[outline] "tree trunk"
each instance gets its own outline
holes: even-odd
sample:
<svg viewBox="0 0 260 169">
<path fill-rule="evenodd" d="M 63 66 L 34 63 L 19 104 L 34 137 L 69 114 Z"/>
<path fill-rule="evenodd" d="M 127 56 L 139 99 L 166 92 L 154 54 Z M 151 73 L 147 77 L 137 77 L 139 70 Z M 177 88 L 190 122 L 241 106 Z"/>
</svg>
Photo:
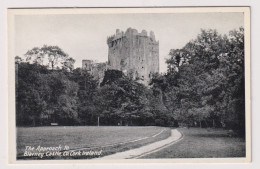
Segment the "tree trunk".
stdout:
<svg viewBox="0 0 260 169">
<path fill-rule="evenodd" d="M 206 120 L 205 122 L 208 129 L 208 124 Z"/>
<path fill-rule="evenodd" d="M 34 128 L 36 124 L 35 120 L 36 121 L 34 117 L 33 120 L 33 124 Z"/>
<path fill-rule="evenodd" d="M 86 92 L 86 74 L 84 77 L 84 88 Z"/>
<path fill-rule="evenodd" d="M 54 70 L 54 61 L 51 62 L 52 70 Z"/>
</svg>

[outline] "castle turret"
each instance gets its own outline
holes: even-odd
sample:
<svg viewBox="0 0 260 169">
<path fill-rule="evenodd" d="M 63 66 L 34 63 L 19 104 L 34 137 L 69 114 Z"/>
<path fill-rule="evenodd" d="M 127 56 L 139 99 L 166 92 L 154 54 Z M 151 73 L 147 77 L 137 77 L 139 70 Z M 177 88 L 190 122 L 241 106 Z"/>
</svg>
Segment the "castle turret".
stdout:
<svg viewBox="0 0 260 169">
<path fill-rule="evenodd" d="M 155 38 L 154 32 L 152 31 L 150 31 L 150 37 L 152 41 L 156 41 Z"/>
<path fill-rule="evenodd" d="M 146 30 L 142 30 L 141 35 L 146 36 L 147 36 L 147 31 Z"/>
<path fill-rule="evenodd" d="M 120 32 L 120 29 L 116 29 L 116 34 L 117 36 Z"/>
</svg>

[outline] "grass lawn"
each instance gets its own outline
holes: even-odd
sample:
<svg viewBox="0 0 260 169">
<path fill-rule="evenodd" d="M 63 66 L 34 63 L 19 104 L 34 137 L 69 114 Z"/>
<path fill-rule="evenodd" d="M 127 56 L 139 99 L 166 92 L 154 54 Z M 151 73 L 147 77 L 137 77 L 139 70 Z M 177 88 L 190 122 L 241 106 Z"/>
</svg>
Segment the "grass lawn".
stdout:
<svg viewBox="0 0 260 169">
<path fill-rule="evenodd" d="M 184 128 L 177 129 L 184 135 L 183 139 L 175 144 L 172 145 L 162 150 L 146 156 L 141 158 L 210 158 L 217 157 L 221 158 L 228 157 L 245 157 L 245 139 L 237 137 L 229 137 L 226 130 L 218 129 L 188 128 L 190 129 Z"/>
<path fill-rule="evenodd" d="M 92 126 L 59 126 L 55 127 L 17 127 L 17 159 L 24 159 L 23 154 L 26 146 L 30 146 L 35 147 L 39 146 L 46 147 L 55 147 L 60 145 L 63 147 L 66 145 L 70 147 L 72 150 L 80 148 L 86 148 L 90 150 L 102 150 L 102 156 L 135 148 L 157 141 L 164 139 L 170 136 L 170 129 L 161 127 L 137 127 L 115 126 L 102 126 L 98 127 Z M 29 157 L 24 158 L 35 159 L 31 157 Z M 63 160 L 66 157 L 62 157 Z M 74 157 L 77 158 L 82 158 L 80 157 Z M 160 131 L 165 130 L 162 132 Z"/>
</svg>

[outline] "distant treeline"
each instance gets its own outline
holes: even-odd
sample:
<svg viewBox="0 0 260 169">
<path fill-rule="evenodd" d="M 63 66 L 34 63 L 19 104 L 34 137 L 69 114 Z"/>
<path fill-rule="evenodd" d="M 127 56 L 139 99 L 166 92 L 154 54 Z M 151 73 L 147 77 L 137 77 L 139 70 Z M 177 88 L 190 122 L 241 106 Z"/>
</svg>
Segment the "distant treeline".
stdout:
<svg viewBox="0 0 260 169">
<path fill-rule="evenodd" d="M 73 69 L 74 60 L 66 55 L 64 65 L 68 67 L 60 69 L 54 67 L 57 62 L 52 62 L 49 67 L 45 65 L 39 64 L 39 57 L 43 56 L 39 47 L 34 51 L 27 52 L 27 60 L 36 57 L 33 63 L 23 62 L 18 56 L 16 59 L 17 77 L 16 90 L 16 118 L 17 126 L 33 126 L 50 125 L 50 123 L 57 123 L 60 125 L 97 125 L 99 120 L 99 125 L 145 125 L 176 126 L 180 125 L 204 127 L 223 127 L 233 129 L 243 136 L 245 131 L 245 112 L 244 55 L 244 28 L 238 30 L 230 31 L 229 35 L 219 35 L 216 30 L 202 30 L 195 40 L 191 40 L 182 49 L 171 49 L 169 53 L 170 57 L 166 62 L 168 66 L 168 71 L 164 74 L 154 74 L 149 86 L 145 86 L 125 76 L 121 71 L 113 70 L 106 70 L 104 79 L 100 85 L 87 71 L 79 68 Z M 51 53 L 47 51 L 51 48 L 56 55 L 57 47 L 52 47 L 44 46 L 42 52 Z"/>
</svg>

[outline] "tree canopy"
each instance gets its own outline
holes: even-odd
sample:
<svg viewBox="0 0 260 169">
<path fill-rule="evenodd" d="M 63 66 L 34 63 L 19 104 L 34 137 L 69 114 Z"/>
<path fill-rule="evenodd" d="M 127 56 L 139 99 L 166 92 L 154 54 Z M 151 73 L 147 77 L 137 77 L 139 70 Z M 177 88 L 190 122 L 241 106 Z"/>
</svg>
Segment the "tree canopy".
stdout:
<svg viewBox="0 0 260 169">
<path fill-rule="evenodd" d="M 177 108 L 173 109 L 174 117 L 183 121 L 187 121 L 191 116 L 196 121 L 203 122 L 208 125 L 210 118 L 213 122 L 213 126 L 215 121 L 219 122 L 219 125 L 228 126 L 233 129 L 244 132 L 245 124 L 245 112 L 244 65 L 244 29 L 240 28 L 239 30 L 230 31 L 229 35 L 219 35 L 216 30 L 202 30 L 196 39 L 189 42 L 181 49 L 172 49 L 170 52 L 170 57 L 166 62 L 168 65 L 168 71 L 166 76 L 170 82 L 166 91 L 166 95 L 171 94 L 168 99 Z M 174 80 L 175 84 L 171 85 Z"/>
<path fill-rule="evenodd" d="M 68 70 L 72 70 L 73 69 L 73 65 L 75 62 L 75 60 L 67 55 L 60 47 L 56 46 L 50 46 L 44 45 L 43 47 L 39 48 L 40 47 L 35 47 L 30 50 L 27 51 L 25 55 L 26 57 L 26 61 L 27 61 L 38 64 L 47 66 L 53 70 L 59 67 L 59 65 L 63 68 Z"/>
</svg>

